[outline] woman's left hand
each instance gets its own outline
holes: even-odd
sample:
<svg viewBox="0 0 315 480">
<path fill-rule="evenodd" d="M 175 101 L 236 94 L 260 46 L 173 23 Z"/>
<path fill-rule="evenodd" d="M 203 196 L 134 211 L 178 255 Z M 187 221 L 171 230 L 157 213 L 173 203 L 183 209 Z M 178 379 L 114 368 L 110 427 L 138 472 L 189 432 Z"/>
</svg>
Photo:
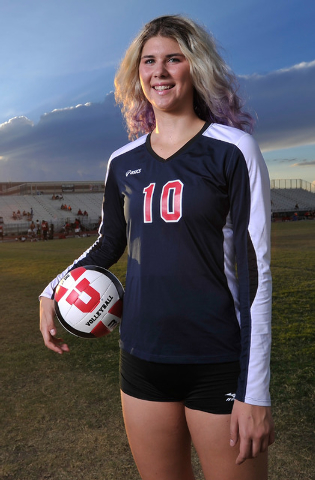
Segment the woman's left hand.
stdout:
<svg viewBox="0 0 315 480">
<path fill-rule="evenodd" d="M 239 454 L 236 460 L 236 464 L 241 464 L 247 459 L 253 458 L 257 457 L 259 453 L 267 450 L 268 446 L 274 442 L 275 438 L 274 425 L 271 413 L 271 407 L 258 406 L 249 404 L 234 400 L 234 404 L 231 416 L 230 433 L 230 444 L 233 448 L 239 441 Z"/>
</svg>

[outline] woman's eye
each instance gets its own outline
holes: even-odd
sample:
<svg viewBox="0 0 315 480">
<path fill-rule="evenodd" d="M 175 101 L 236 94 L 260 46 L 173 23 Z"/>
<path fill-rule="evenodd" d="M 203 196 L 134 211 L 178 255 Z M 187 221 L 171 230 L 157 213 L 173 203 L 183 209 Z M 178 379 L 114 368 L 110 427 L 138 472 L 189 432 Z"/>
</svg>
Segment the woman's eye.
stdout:
<svg viewBox="0 0 315 480">
<path fill-rule="evenodd" d="M 169 60 L 169 62 L 174 63 L 176 63 L 180 61 L 179 58 L 175 57 L 171 57 Z"/>
<path fill-rule="evenodd" d="M 154 60 L 152 59 L 147 59 L 145 62 L 145 64 L 150 64 L 154 63 Z"/>
</svg>

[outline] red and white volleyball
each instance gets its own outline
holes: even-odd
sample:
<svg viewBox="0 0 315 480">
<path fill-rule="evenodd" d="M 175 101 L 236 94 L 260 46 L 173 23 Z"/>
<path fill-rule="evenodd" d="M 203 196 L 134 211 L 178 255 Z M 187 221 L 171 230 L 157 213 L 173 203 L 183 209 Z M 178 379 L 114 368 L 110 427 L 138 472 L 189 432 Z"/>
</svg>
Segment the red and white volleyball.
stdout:
<svg viewBox="0 0 315 480">
<path fill-rule="evenodd" d="M 88 338 L 102 337 L 113 331 L 115 327 L 119 325 L 121 321 L 124 290 L 120 282 L 114 274 L 101 267 L 90 265 L 73 269 L 64 276 L 56 288 L 54 300 L 56 314 L 60 322 L 67 331 L 79 337 Z"/>
</svg>

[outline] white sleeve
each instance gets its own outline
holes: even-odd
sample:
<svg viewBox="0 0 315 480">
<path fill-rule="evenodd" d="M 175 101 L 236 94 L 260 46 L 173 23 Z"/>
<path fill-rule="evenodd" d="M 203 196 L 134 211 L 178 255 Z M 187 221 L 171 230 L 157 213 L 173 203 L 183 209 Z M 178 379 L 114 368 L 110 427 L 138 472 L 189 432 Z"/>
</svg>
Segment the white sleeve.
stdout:
<svg viewBox="0 0 315 480">
<path fill-rule="evenodd" d="M 270 267 L 270 241 L 271 219 L 270 182 L 267 168 L 257 143 L 250 135 L 244 135 L 237 146 L 242 152 L 247 164 L 250 186 L 250 204 L 249 233 L 256 256 L 258 276 L 258 286 L 255 297 L 251 306 L 251 334 L 247 382 L 244 401 L 249 404 L 266 406 L 270 405 L 269 383 L 270 379 L 271 322 L 272 283 Z"/>
</svg>

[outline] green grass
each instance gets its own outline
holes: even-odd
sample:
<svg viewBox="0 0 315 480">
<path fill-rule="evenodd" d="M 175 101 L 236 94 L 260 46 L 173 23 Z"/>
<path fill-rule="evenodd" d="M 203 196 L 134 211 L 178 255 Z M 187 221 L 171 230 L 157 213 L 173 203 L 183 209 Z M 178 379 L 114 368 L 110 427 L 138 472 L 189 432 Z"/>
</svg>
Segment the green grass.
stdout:
<svg viewBox="0 0 315 480">
<path fill-rule="evenodd" d="M 93 237 L 30 243 L 0 243 L 0 286 L 1 304 L 0 327 L 1 352 L 0 373 L 1 434 L 0 439 L 0 479 L 13 480 L 81 480 L 140 480 L 130 452 L 123 426 L 119 397 L 118 376 L 118 330 L 101 340 L 82 340 L 70 335 L 58 325 L 58 332 L 70 346 L 71 354 L 57 355 L 45 348 L 38 327 L 38 295 L 49 281 L 93 242 Z M 315 267 L 315 222 L 273 224 L 272 241 L 272 266 L 274 286 L 272 376 L 271 387 L 278 441 L 270 449 L 270 479 L 314 480 L 314 425 L 315 381 L 314 367 Z M 126 256 L 111 269 L 124 284 Z M 196 478 L 203 479 L 195 458 Z"/>
<path fill-rule="evenodd" d="M 276 444 L 270 449 L 270 479 L 315 479 L 315 463 L 314 458 L 315 442 L 315 302 L 315 222 L 290 222 L 281 224 L 274 224 L 272 232 L 273 311 L 273 339 L 271 368 L 272 372 L 271 389 L 277 434 Z"/>
</svg>

